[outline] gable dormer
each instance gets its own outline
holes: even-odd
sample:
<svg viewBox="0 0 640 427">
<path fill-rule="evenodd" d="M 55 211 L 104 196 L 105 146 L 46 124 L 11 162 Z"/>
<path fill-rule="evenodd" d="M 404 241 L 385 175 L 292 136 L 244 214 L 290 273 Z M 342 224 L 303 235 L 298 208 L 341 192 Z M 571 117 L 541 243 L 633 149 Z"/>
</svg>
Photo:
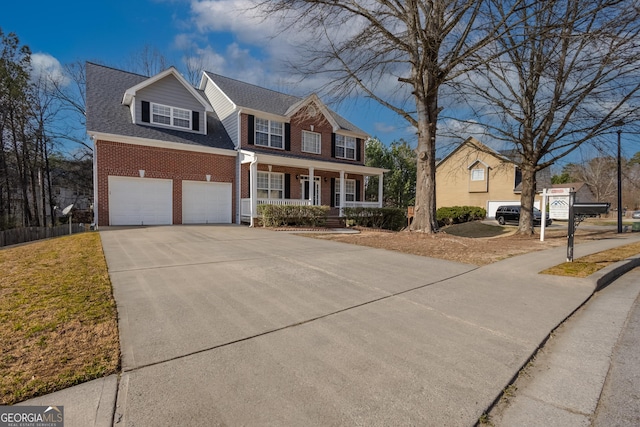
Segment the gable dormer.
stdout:
<svg viewBox="0 0 640 427">
<path fill-rule="evenodd" d="M 131 119 L 134 124 L 158 127 L 202 134 L 206 134 L 207 124 L 207 112 L 213 112 L 212 108 L 202 95 L 185 80 L 175 68 L 172 67 L 130 88 L 125 92 L 122 103 L 130 107 Z"/>
</svg>

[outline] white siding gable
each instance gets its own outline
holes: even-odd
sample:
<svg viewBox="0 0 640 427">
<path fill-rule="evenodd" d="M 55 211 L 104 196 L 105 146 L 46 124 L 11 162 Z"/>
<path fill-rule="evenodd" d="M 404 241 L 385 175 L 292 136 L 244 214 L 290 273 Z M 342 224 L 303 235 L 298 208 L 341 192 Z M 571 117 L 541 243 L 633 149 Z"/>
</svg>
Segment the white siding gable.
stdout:
<svg viewBox="0 0 640 427">
<path fill-rule="evenodd" d="M 205 84 L 204 91 L 205 95 L 215 111 L 232 141 L 237 148 L 239 146 L 237 106 L 227 97 L 209 77 L 205 75 Z"/>
<path fill-rule="evenodd" d="M 181 109 L 198 112 L 199 120 L 198 131 L 183 129 L 179 130 L 204 134 L 206 132 L 205 109 L 203 105 L 185 88 L 183 84 L 172 75 L 167 76 L 137 91 L 135 98 L 135 122 L 139 124 L 143 123 L 142 118 L 142 101 L 180 108 Z M 151 122 L 150 126 L 161 126 Z"/>
</svg>

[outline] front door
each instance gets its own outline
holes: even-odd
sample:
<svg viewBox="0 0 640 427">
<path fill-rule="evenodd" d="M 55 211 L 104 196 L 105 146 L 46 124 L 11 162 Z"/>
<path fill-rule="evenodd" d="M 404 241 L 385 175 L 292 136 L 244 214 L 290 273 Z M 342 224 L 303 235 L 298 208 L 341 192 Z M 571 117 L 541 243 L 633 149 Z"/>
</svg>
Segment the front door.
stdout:
<svg viewBox="0 0 640 427">
<path fill-rule="evenodd" d="M 314 177 L 314 194 L 313 205 L 321 205 L 321 177 Z M 309 181 L 308 176 L 303 176 L 301 179 L 302 191 L 301 191 L 304 200 L 309 200 Z"/>
</svg>

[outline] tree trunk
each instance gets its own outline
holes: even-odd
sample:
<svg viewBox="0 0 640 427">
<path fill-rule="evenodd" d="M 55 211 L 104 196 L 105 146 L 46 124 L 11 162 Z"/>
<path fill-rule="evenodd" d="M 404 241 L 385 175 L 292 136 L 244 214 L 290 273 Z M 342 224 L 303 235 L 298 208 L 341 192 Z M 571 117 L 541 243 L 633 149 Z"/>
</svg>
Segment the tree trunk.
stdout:
<svg viewBox="0 0 640 427">
<path fill-rule="evenodd" d="M 535 171 L 532 167 L 523 165 L 522 172 L 522 182 L 521 205 L 519 225 L 517 232 L 518 234 L 527 235 L 534 235 L 533 218 L 532 213 L 534 204 L 536 183 L 535 182 Z"/>
<path fill-rule="evenodd" d="M 417 159 L 417 173 L 414 218 L 409 230 L 431 234 L 438 232 L 438 225 L 436 216 L 435 181 L 436 152 L 435 139 L 435 124 L 437 120 L 438 109 L 437 104 L 437 95 L 427 95 L 426 102 L 416 102 L 418 109 L 418 132 Z"/>
</svg>

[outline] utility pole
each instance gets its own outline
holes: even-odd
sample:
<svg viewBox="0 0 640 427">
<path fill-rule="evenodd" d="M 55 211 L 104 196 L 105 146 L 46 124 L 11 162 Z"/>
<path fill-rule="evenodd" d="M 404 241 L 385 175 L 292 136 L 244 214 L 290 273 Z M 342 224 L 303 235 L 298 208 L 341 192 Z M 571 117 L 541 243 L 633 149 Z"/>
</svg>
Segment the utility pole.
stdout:
<svg viewBox="0 0 640 427">
<path fill-rule="evenodd" d="M 618 128 L 617 133 L 618 136 L 617 141 L 617 233 L 622 233 L 622 195 L 621 162 L 621 136 L 622 130 Z"/>
</svg>

